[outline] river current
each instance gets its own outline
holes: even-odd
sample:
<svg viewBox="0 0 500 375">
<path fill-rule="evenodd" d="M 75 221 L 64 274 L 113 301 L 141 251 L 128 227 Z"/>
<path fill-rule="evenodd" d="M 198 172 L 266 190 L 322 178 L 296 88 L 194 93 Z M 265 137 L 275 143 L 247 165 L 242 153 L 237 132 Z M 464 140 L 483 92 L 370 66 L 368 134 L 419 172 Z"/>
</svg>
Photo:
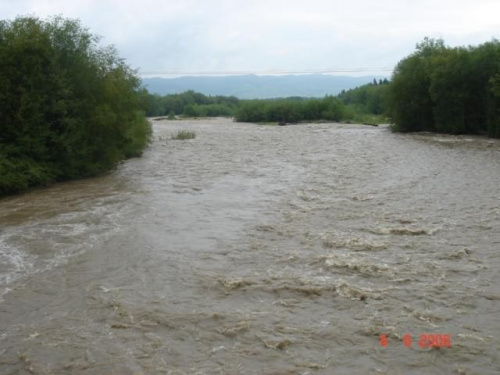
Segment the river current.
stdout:
<svg viewBox="0 0 500 375">
<path fill-rule="evenodd" d="M 477 137 L 428 134 L 394 134 L 384 127 L 338 124 L 308 124 L 284 127 L 235 123 L 227 119 L 154 121 L 154 141 L 142 158 L 128 160 L 112 173 L 96 178 L 58 184 L 0 200 L 0 374 L 273 374 L 500 374 L 500 141 Z M 418 346 L 424 334 L 450 335 L 450 347 Z M 195 131 L 196 140 L 172 140 L 171 135 L 181 129 Z"/>
</svg>

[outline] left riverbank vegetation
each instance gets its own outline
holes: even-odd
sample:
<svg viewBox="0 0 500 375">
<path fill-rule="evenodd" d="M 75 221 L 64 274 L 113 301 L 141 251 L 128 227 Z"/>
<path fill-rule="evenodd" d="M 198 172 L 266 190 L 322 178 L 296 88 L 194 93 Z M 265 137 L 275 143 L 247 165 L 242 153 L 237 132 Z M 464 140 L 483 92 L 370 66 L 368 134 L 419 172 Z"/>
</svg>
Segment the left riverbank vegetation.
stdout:
<svg viewBox="0 0 500 375">
<path fill-rule="evenodd" d="M 0 195 L 14 193 L 33 186 L 46 185 L 53 182 L 97 175 L 112 168 L 125 158 L 139 156 L 147 145 L 151 134 L 151 127 L 144 114 L 147 104 L 140 80 L 134 71 L 120 58 L 114 46 L 100 46 L 100 38 L 90 33 L 78 20 L 66 19 L 58 16 L 45 19 L 29 16 L 0 21 Z"/>
</svg>

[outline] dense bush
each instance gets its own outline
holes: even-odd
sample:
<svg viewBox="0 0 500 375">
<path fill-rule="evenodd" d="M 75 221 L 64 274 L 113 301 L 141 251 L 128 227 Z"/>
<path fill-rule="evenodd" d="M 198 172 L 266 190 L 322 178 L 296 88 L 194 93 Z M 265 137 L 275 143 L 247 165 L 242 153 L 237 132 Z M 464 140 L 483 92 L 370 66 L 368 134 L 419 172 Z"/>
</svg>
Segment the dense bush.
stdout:
<svg viewBox="0 0 500 375">
<path fill-rule="evenodd" d="M 225 116 L 230 117 L 234 115 L 235 109 L 239 101 L 236 97 L 214 96 L 208 96 L 191 90 L 183 93 L 162 96 L 155 94 L 148 94 L 145 96 L 148 107 L 147 115 L 150 116 L 183 115 L 189 117 L 210 117 Z"/>
<path fill-rule="evenodd" d="M 184 108 L 183 115 L 187 117 L 230 117 L 234 114 L 234 109 L 230 107 L 226 106 L 222 104 L 207 104 L 203 105 L 193 104 L 189 104 Z"/>
<path fill-rule="evenodd" d="M 499 91 L 500 63 L 500 43 L 496 39 L 475 47 L 462 47 L 450 48 L 445 46 L 443 40 L 426 39 L 417 45 L 417 51 L 397 64 L 389 90 L 389 111 L 394 124 L 394 131 L 432 131 L 455 134 L 468 133 L 483 133 L 493 137 L 500 137 L 500 95 Z"/>
<path fill-rule="evenodd" d="M 236 121 L 243 122 L 266 122 L 289 123 L 296 123 L 302 121 L 327 120 L 332 121 L 339 121 L 345 118 L 345 107 L 339 99 L 329 96 L 322 99 L 302 99 L 298 98 L 288 99 L 260 100 L 251 100 L 241 101 L 236 111 L 235 117 Z"/>
<path fill-rule="evenodd" d="M 135 74 L 119 57 L 113 47 L 98 47 L 99 38 L 91 34 L 77 20 L 69 20 L 59 17 L 43 20 L 33 17 L 20 17 L 12 21 L 0 21 L 0 195 L 17 191 L 35 185 L 46 184 L 53 181 L 88 176 L 104 171 L 117 164 L 122 158 L 139 155 L 148 142 L 151 130 L 149 124 L 141 112 L 143 102 L 139 91 L 140 81 Z"/>
<path fill-rule="evenodd" d="M 265 121 L 266 116 L 265 111 L 266 101 L 262 100 L 250 100 L 246 101 L 242 101 L 238 107 L 235 116 L 235 120 L 239 122 L 261 122 Z"/>
</svg>

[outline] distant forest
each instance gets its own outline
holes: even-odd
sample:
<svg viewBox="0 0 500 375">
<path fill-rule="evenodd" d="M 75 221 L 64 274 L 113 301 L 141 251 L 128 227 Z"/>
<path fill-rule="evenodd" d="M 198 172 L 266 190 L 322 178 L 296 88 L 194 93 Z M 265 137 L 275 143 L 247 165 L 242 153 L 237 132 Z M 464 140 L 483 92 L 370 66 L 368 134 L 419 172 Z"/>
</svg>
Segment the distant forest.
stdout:
<svg viewBox="0 0 500 375">
<path fill-rule="evenodd" d="M 343 90 L 338 96 L 327 96 L 321 99 L 296 97 L 259 100 L 240 100 L 236 97 L 214 96 L 208 96 L 191 90 L 180 94 L 174 94 L 162 96 L 155 94 L 146 93 L 148 105 L 148 116 L 168 116 L 172 118 L 177 116 L 190 117 L 211 117 L 218 116 L 235 117 L 236 121 L 243 122 L 260 122 L 297 123 L 303 121 L 354 121 L 372 124 L 387 121 L 384 110 L 389 81 L 385 80 L 375 80 L 371 83 L 347 91 Z"/>
</svg>

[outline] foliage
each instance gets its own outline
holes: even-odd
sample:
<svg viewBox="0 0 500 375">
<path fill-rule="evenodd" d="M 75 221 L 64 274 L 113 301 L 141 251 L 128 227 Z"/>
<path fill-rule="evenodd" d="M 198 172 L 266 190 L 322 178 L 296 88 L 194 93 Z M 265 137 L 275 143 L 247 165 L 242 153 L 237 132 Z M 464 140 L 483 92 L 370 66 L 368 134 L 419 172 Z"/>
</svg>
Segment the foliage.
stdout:
<svg viewBox="0 0 500 375">
<path fill-rule="evenodd" d="M 149 124 L 142 114 L 144 93 L 139 92 L 140 80 L 118 55 L 114 47 L 98 47 L 99 38 L 93 35 L 76 20 L 69 20 L 58 17 L 43 20 L 31 17 L 17 17 L 14 21 L 0 21 L 0 115 L 1 121 L 0 144 L 0 195 L 17 191 L 31 186 L 46 184 L 53 181 L 94 175 L 115 166 L 122 158 L 140 155 L 143 148 L 147 145 L 151 130 Z"/>
<path fill-rule="evenodd" d="M 455 134 L 468 133 L 486 133 L 493 137 L 500 137 L 500 103 L 499 86 L 500 66 L 500 44 L 497 39 L 475 47 L 446 47 L 443 41 L 426 38 L 422 43 L 418 44 L 415 52 L 397 64 L 388 93 L 388 112 L 392 118 L 394 131 L 432 131 Z"/>
<path fill-rule="evenodd" d="M 303 121 L 335 121 L 363 119 L 363 124 L 370 114 L 370 123 L 375 118 L 377 122 L 381 122 L 383 108 L 388 80 L 382 81 L 344 92 L 339 97 L 327 96 L 322 99 L 306 99 L 299 97 L 292 97 L 280 99 L 256 100 L 239 100 L 235 97 L 215 96 L 208 96 L 192 91 L 187 91 L 183 93 L 162 96 L 146 93 L 145 100 L 147 102 L 148 116 L 164 116 L 168 114 L 171 119 L 175 115 L 181 115 L 185 117 L 235 117 L 236 121 L 245 122 L 260 122 L 297 123 Z M 358 97 L 365 98 L 360 101 Z"/>
<path fill-rule="evenodd" d="M 179 131 L 175 134 L 172 135 L 172 139 L 177 140 L 182 140 L 195 139 L 196 137 L 196 136 L 195 132 L 180 130 L 182 131 Z"/>
<path fill-rule="evenodd" d="M 237 122 L 267 122 L 290 123 L 297 123 L 301 121 L 311 121 L 318 120 L 339 121 L 345 118 L 345 107 L 339 99 L 331 96 L 327 96 L 322 99 L 310 99 L 294 98 L 267 100 L 251 100 L 241 101 L 236 111 L 235 118 Z"/>
<path fill-rule="evenodd" d="M 264 122 L 266 117 L 265 112 L 266 101 L 262 100 L 249 100 L 247 101 L 242 101 L 238 107 L 235 116 L 235 120 L 239 122 Z"/>
<path fill-rule="evenodd" d="M 492 96 L 491 99 L 488 114 L 488 134 L 492 137 L 500 138 L 500 72 L 490 79 L 490 84 Z"/>
<path fill-rule="evenodd" d="M 381 115 L 385 114 L 386 110 L 387 95 L 389 88 L 389 81 L 386 79 L 377 81 L 375 79 L 373 82 L 347 91 L 343 90 L 337 97 L 345 104 L 351 107 L 356 113 L 377 115 Z"/>
<path fill-rule="evenodd" d="M 168 114 L 181 115 L 188 117 L 230 117 L 234 115 L 235 109 L 239 101 L 236 97 L 214 96 L 208 96 L 191 90 L 180 94 L 174 94 L 162 96 L 155 94 L 147 94 L 146 100 L 148 105 L 147 116 L 164 116 Z"/>
</svg>

